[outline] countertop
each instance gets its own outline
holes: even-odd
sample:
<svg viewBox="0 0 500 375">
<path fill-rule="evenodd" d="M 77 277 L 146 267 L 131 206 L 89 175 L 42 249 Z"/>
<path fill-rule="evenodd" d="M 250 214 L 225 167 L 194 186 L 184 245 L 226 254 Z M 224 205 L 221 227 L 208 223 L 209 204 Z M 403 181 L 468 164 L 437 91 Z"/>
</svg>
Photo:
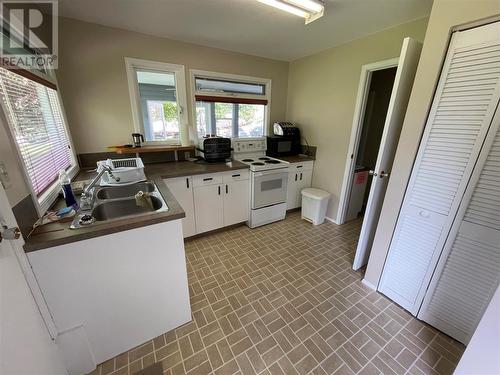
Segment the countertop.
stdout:
<svg viewBox="0 0 500 375">
<path fill-rule="evenodd" d="M 185 212 L 164 183 L 163 179 L 201 174 L 222 172 L 240 169 L 248 169 L 248 165 L 235 161 L 224 163 L 211 163 L 201 162 L 182 161 L 169 163 L 147 164 L 145 168 L 146 178 L 155 182 L 169 209 L 165 212 L 153 213 L 101 223 L 84 228 L 74 229 L 69 228 L 71 221 L 53 223 L 37 228 L 26 240 L 24 247 L 25 252 L 30 252 L 114 233 L 177 219 L 185 218 Z M 92 179 L 95 173 L 82 170 L 75 180 L 85 180 Z M 54 208 L 63 207 L 65 202 L 61 199 L 55 203 Z"/>
<path fill-rule="evenodd" d="M 300 154 L 300 155 L 289 156 L 277 157 L 278 159 L 286 161 L 290 163 L 298 163 L 308 161 L 313 161 L 316 159 L 314 158 L 309 156 L 303 155 Z"/>
</svg>

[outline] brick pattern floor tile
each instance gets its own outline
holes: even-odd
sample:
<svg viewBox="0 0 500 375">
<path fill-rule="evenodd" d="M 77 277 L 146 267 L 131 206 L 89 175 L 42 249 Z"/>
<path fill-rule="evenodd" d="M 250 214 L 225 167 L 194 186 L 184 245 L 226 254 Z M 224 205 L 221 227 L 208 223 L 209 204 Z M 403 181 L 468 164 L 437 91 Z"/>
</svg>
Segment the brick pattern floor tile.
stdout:
<svg viewBox="0 0 500 375">
<path fill-rule="evenodd" d="M 254 229 L 241 226 L 185 242 L 190 296 L 193 320 L 186 324 L 99 365 L 92 375 L 132 375 L 157 362 L 161 363 L 164 374 L 264 374 L 382 374 L 386 375 L 427 374 L 451 375 L 464 350 L 464 346 L 415 318 L 382 295 L 361 284 L 362 272 L 355 272 L 351 268 L 361 223 L 357 220 L 340 226 L 327 222 L 319 226 L 314 226 L 300 219 L 300 212 L 287 214 L 286 220 Z"/>
</svg>

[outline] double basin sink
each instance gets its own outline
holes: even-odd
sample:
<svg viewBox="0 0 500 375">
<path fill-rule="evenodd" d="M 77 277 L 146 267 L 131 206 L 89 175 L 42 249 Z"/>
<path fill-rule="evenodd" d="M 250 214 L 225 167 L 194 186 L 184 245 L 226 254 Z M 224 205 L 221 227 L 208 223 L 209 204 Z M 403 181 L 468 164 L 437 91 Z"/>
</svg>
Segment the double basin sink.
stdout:
<svg viewBox="0 0 500 375">
<path fill-rule="evenodd" d="M 91 207 L 79 210 L 72 223 L 70 228 L 75 229 L 92 225 L 99 223 L 130 217 L 134 217 L 157 212 L 163 212 L 168 210 L 167 205 L 154 182 L 150 181 L 145 181 L 128 185 L 120 186 L 111 186 L 95 187 L 92 192 Z M 141 191 L 148 195 L 151 203 L 147 202 L 141 205 L 136 200 L 135 195 Z"/>
</svg>

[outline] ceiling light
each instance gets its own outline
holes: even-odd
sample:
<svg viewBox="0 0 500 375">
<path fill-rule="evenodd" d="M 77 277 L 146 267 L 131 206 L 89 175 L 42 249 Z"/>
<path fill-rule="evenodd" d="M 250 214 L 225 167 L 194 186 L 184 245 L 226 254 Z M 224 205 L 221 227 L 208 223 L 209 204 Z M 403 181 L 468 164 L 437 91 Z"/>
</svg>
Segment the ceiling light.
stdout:
<svg viewBox="0 0 500 375">
<path fill-rule="evenodd" d="M 303 18 L 305 19 L 305 23 L 307 24 L 323 16 L 324 12 L 324 3 L 320 0 L 257 0 L 260 2 Z"/>
<path fill-rule="evenodd" d="M 305 11 L 289 4 L 278 0 L 257 0 L 260 2 L 266 4 L 295 15 L 304 18 L 306 18 L 309 14 Z"/>
<path fill-rule="evenodd" d="M 288 0 L 288 2 L 293 4 L 306 10 L 310 12 L 317 13 L 321 13 L 324 9 L 324 5 L 321 3 L 317 1 L 311 0 Z"/>
</svg>

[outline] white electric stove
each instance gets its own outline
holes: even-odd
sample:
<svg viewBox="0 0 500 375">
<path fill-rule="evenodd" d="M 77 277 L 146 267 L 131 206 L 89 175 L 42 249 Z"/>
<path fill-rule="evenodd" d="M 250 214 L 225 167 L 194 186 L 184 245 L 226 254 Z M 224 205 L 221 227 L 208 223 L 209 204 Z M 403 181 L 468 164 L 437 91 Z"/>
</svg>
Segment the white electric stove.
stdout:
<svg viewBox="0 0 500 375">
<path fill-rule="evenodd" d="M 266 138 L 254 138 L 250 139 L 232 139 L 233 155 L 234 159 L 250 166 L 250 217 L 247 223 L 249 227 L 253 228 L 273 222 L 284 219 L 286 214 L 287 180 L 288 182 L 289 163 L 282 160 L 266 156 Z"/>
</svg>

